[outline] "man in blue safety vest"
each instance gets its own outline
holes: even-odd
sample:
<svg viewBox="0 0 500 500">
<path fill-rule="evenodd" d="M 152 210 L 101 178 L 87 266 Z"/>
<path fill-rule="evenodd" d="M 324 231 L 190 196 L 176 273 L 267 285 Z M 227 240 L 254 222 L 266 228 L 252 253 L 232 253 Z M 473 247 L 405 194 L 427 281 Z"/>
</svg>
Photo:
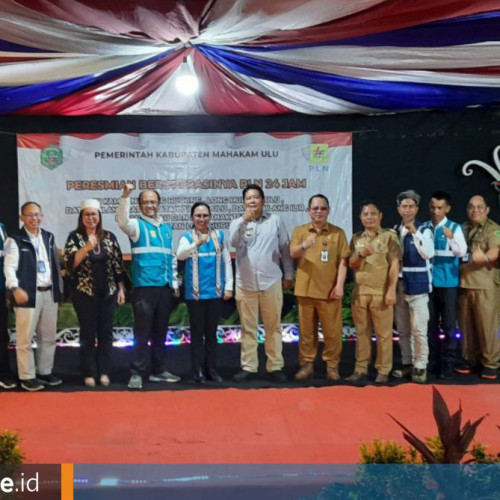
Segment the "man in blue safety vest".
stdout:
<svg viewBox="0 0 500 500">
<path fill-rule="evenodd" d="M 130 218 L 130 194 L 135 187 L 131 184 L 126 184 L 118 209 L 118 226 L 130 237 L 132 258 L 132 302 L 134 313 L 134 351 L 131 366 L 131 375 L 128 386 L 131 389 L 142 389 L 143 379 L 148 374 L 148 341 L 151 340 L 151 367 L 149 380 L 153 382 L 178 382 L 180 378 L 166 370 L 166 356 L 165 339 L 168 328 L 169 317 L 174 303 L 174 297 L 179 295 L 177 278 L 176 259 L 172 249 L 172 227 L 163 221 L 158 212 L 161 200 L 159 194 L 152 190 L 141 191 L 138 200 L 141 215 L 136 218 Z"/>
</svg>

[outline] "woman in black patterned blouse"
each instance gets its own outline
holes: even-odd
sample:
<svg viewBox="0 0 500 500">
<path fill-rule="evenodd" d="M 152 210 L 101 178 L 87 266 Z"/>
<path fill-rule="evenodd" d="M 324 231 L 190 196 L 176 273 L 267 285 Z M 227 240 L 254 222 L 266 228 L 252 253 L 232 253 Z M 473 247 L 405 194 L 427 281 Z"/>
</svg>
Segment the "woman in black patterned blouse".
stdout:
<svg viewBox="0 0 500 500">
<path fill-rule="evenodd" d="M 80 359 L 85 385 L 93 388 L 96 384 L 96 377 L 99 376 L 100 384 L 107 387 L 110 383 L 109 374 L 111 366 L 114 310 L 117 304 L 121 305 L 125 303 L 125 274 L 120 247 L 114 234 L 102 229 L 102 217 L 98 200 L 88 199 L 81 203 L 77 229 L 69 234 L 65 247 L 64 258 L 66 269 L 71 278 L 72 288 L 71 292 L 72 300 L 80 325 Z"/>
</svg>

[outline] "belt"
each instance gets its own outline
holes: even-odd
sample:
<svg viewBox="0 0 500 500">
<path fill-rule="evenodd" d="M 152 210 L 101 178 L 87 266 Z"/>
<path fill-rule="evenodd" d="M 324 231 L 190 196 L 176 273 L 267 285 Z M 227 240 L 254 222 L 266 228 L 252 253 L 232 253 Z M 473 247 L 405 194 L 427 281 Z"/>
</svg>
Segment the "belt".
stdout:
<svg viewBox="0 0 500 500">
<path fill-rule="evenodd" d="M 52 285 L 48 285 L 50 286 L 37 287 L 37 291 L 43 292 L 48 291 L 50 291 L 52 289 Z"/>
</svg>

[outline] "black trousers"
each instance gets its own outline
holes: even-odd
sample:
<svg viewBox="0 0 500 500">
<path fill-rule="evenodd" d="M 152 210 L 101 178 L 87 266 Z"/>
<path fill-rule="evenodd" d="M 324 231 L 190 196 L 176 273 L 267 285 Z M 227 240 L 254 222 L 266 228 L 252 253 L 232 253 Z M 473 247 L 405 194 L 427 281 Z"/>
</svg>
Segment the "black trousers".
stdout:
<svg viewBox="0 0 500 500">
<path fill-rule="evenodd" d="M 0 377 L 13 378 L 10 368 L 9 361 L 9 353 L 8 349 L 9 341 L 9 336 L 7 326 L 8 313 L 6 305 L 6 296 L 5 291 L 0 291 Z"/>
<path fill-rule="evenodd" d="M 452 365 L 455 363 L 458 343 L 455 334 L 457 315 L 457 308 L 458 288 L 452 287 L 448 288 L 436 287 L 429 296 L 429 310 L 430 314 L 429 327 L 429 365 L 431 370 L 439 371 L 442 366 L 447 365 Z M 445 336 L 443 340 L 439 339 L 440 332 L 440 328 Z"/>
<path fill-rule="evenodd" d="M 134 336 L 133 359 L 131 365 L 131 373 L 145 376 L 148 372 L 149 349 L 147 341 L 151 340 L 151 373 L 159 374 L 166 370 L 166 352 L 165 341 L 169 322 L 169 318 L 174 302 L 172 291 L 168 285 L 164 287 L 142 287 L 134 288 L 132 292 L 132 302 L 134 314 Z"/>
<path fill-rule="evenodd" d="M 113 334 L 114 312 L 117 304 L 115 295 L 108 297 L 90 296 L 84 293 L 74 290 L 72 294 L 72 300 L 80 325 L 80 360 L 82 373 L 84 377 L 93 377 L 104 374 L 109 375 L 112 365 L 112 350 Z"/>
<path fill-rule="evenodd" d="M 186 300 L 190 319 L 191 341 L 191 351 L 192 367 L 193 373 L 200 369 L 204 372 L 216 368 L 216 355 L 217 339 L 216 335 L 221 309 L 221 299 L 209 299 L 207 300 Z"/>
</svg>

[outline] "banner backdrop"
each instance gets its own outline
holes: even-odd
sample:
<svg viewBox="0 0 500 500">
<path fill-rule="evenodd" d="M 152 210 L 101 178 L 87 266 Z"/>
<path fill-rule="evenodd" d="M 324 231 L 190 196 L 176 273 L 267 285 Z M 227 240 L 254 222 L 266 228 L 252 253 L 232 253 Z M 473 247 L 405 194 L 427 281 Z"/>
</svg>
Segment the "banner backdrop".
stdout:
<svg viewBox="0 0 500 500">
<path fill-rule="evenodd" d="M 309 218 L 305 211 L 309 197 L 321 192 L 330 198 L 331 221 L 344 229 L 349 238 L 352 232 L 352 135 L 348 133 L 236 134 L 230 133 L 208 134 L 88 134 L 84 135 L 32 134 L 18 135 L 19 202 L 33 200 L 39 202 L 45 215 L 43 226 L 55 233 L 57 244 L 62 247 L 69 232 L 76 228 L 80 202 L 88 198 L 97 198 L 101 204 L 104 228 L 115 232 L 125 254 L 130 248 L 127 237 L 117 228 L 115 215 L 124 184 L 129 182 L 135 185 L 131 209 L 132 216 L 140 212 L 135 195 L 144 189 L 155 189 L 161 194 L 162 202 L 159 212 L 175 229 L 175 242 L 191 226 L 190 207 L 195 201 L 204 200 L 212 207 L 212 227 L 227 230 L 232 219 L 240 216 L 243 210 L 241 191 L 248 183 L 257 183 L 263 187 L 266 197 L 266 210 L 281 214 L 290 233 L 296 225 L 308 222 Z"/>
</svg>

